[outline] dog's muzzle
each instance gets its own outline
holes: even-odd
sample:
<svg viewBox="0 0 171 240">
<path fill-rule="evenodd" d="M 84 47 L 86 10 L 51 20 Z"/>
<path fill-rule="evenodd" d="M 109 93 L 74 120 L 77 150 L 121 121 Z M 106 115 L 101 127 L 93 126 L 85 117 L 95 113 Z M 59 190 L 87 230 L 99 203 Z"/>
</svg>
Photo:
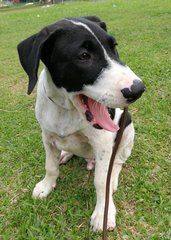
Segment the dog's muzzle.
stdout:
<svg viewBox="0 0 171 240">
<path fill-rule="evenodd" d="M 128 103 L 131 103 L 135 101 L 139 98 L 140 98 L 144 91 L 145 91 L 145 87 L 142 81 L 141 80 L 137 80 L 137 79 L 133 81 L 133 83 L 130 88 L 125 88 L 121 90 L 121 91 L 123 95 L 127 100 Z"/>
</svg>

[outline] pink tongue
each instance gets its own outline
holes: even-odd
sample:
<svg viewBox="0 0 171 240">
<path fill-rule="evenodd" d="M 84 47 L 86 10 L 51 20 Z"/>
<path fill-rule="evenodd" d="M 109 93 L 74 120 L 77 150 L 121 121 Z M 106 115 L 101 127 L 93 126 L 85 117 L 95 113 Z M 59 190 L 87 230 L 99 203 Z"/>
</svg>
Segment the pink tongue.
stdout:
<svg viewBox="0 0 171 240">
<path fill-rule="evenodd" d="M 88 98 L 88 105 L 89 109 L 93 115 L 95 123 L 97 124 L 104 129 L 113 132 L 115 132 L 119 130 L 119 127 L 114 123 L 110 117 L 110 116 L 106 107 L 100 103 L 90 98 Z"/>
</svg>

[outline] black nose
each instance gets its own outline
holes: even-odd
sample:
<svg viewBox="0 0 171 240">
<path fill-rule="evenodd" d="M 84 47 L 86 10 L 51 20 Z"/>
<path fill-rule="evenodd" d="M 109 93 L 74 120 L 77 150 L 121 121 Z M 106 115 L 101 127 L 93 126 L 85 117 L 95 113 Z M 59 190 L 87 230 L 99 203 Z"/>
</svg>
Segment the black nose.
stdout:
<svg viewBox="0 0 171 240">
<path fill-rule="evenodd" d="M 145 87 L 142 81 L 135 79 L 137 80 L 134 80 L 132 85 L 131 86 L 129 90 L 129 88 L 125 88 L 121 90 L 122 93 L 125 98 L 126 98 L 128 103 L 131 103 L 135 101 L 139 98 L 140 98 L 142 94 L 145 90 Z"/>
</svg>

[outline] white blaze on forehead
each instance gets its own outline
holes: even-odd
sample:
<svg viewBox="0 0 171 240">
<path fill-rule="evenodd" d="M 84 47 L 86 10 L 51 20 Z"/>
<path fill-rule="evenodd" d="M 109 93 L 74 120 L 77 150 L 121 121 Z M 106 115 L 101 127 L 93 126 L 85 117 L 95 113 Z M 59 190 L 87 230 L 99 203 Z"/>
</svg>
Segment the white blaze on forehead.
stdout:
<svg viewBox="0 0 171 240">
<path fill-rule="evenodd" d="M 104 56 L 108 63 L 109 64 L 111 64 L 112 61 L 107 53 L 105 49 L 98 38 L 94 33 L 86 24 L 80 22 L 72 21 L 74 20 L 64 19 L 66 20 L 73 23 L 73 24 L 84 27 L 86 30 L 90 32 L 99 44 L 101 47 L 104 53 Z"/>
</svg>

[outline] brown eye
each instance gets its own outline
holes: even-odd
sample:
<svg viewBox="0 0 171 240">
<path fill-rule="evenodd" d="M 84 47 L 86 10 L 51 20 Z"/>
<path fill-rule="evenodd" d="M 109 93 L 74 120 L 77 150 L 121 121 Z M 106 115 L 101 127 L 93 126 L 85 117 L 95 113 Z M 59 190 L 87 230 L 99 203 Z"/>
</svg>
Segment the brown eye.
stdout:
<svg viewBox="0 0 171 240">
<path fill-rule="evenodd" d="M 91 57 L 89 53 L 85 52 L 84 52 L 80 54 L 79 57 L 80 60 L 89 60 Z"/>
</svg>

